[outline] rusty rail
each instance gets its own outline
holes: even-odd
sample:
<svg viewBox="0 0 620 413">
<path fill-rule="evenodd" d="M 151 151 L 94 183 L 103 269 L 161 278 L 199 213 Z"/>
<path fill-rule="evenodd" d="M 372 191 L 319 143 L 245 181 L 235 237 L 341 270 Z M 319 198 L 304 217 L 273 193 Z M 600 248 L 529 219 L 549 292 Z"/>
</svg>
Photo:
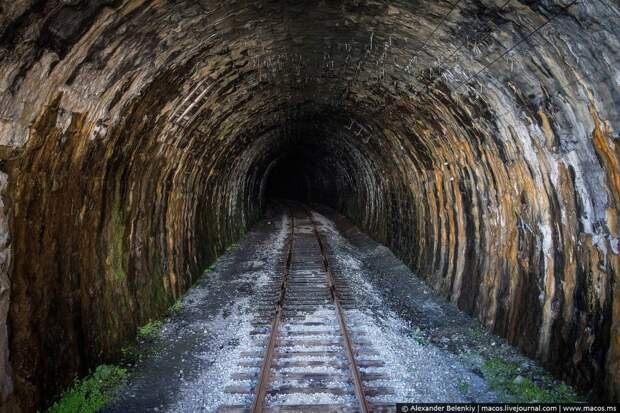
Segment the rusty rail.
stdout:
<svg viewBox="0 0 620 413">
<path fill-rule="evenodd" d="M 289 272 L 292 259 L 294 239 L 294 230 L 295 224 L 293 214 L 289 212 L 291 223 L 291 229 L 288 242 L 288 251 L 283 273 L 283 278 L 280 287 L 280 294 L 276 306 L 276 312 L 272 324 L 266 352 L 261 367 L 259 378 L 257 384 L 254 398 L 251 409 L 252 413 L 262 413 L 271 375 L 271 367 L 279 329 L 287 286 L 288 284 Z"/>
<path fill-rule="evenodd" d="M 348 360 L 351 373 L 353 377 L 355 391 L 360 407 L 362 413 L 370 413 L 370 408 L 366 398 L 360 372 L 355 359 L 355 353 L 353 348 L 352 341 L 347 328 L 343 311 L 338 298 L 333 274 L 331 270 L 322 239 L 310 210 L 304 205 L 303 207 L 312 224 L 313 230 L 318 242 L 323 262 L 323 266 L 326 273 L 330 294 L 336 309 L 336 313 L 342 336 L 344 341 L 346 354 Z"/>
<path fill-rule="evenodd" d="M 265 400 L 271 378 L 271 372 L 279 331 L 287 288 L 294 247 L 294 241 L 295 219 L 293 214 L 289 209 L 289 214 L 291 218 L 291 231 L 289 236 L 287 256 L 282 281 L 280 285 L 280 292 L 276 307 L 274 319 L 272 323 L 266 351 L 263 359 L 251 409 L 252 413 L 260 413 L 264 411 Z M 370 408 L 366 398 L 361 376 L 356 360 L 351 337 L 346 324 L 344 313 L 337 294 L 334 277 L 329 264 L 324 244 L 310 210 L 304 205 L 300 204 L 311 222 L 314 234 L 318 243 L 321 255 L 330 297 L 334 304 L 337 318 L 344 344 L 345 351 L 353 381 L 355 393 L 362 413 L 370 413 Z"/>
</svg>

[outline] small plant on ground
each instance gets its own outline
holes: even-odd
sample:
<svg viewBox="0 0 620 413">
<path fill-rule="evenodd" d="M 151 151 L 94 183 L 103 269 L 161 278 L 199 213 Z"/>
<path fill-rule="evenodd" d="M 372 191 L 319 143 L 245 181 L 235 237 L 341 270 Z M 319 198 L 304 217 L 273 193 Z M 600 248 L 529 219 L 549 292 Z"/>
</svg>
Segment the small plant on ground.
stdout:
<svg viewBox="0 0 620 413">
<path fill-rule="evenodd" d="M 234 244 L 229 245 L 226 250 L 228 252 L 236 250 L 238 248 L 238 244 L 236 243 L 232 243 Z"/>
<path fill-rule="evenodd" d="M 177 299 L 169 308 L 168 310 L 168 314 L 171 315 L 178 313 L 181 309 L 182 308 L 182 304 L 181 299 Z"/>
<path fill-rule="evenodd" d="M 148 340 L 157 338 L 160 335 L 163 324 L 161 320 L 156 320 L 148 323 L 138 329 L 138 337 L 142 339 Z"/>
<path fill-rule="evenodd" d="M 93 374 L 80 380 L 77 378 L 72 387 L 63 393 L 60 399 L 49 408 L 48 413 L 93 413 L 97 411 L 112 400 L 115 389 L 127 380 L 127 371 L 117 366 L 109 365 L 99 365 Z"/>
<path fill-rule="evenodd" d="M 411 332 L 411 336 L 418 344 L 422 345 L 426 345 L 430 344 L 430 340 L 426 337 L 424 335 L 420 329 L 418 328 L 417 328 Z"/>
<path fill-rule="evenodd" d="M 135 363 L 140 361 L 144 355 L 139 346 L 133 344 L 122 348 L 121 351 L 121 364 L 131 368 Z"/>
<path fill-rule="evenodd" d="M 492 388 L 503 393 L 508 396 L 508 401 L 523 402 L 540 402 L 544 403 L 559 402 L 573 402 L 577 401 L 576 393 L 568 386 L 564 384 L 544 388 L 530 379 L 521 375 L 521 370 L 517 365 L 498 358 L 490 358 L 485 361 L 482 366 L 482 371 L 485 378 Z"/>
<path fill-rule="evenodd" d="M 469 390 L 469 385 L 467 382 L 463 381 L 461 381 L 460 383 L 459 381 L 458 387 L 461 394 L 467 394 Z"/>
<path fill-rule="evenodd" d="M 481 339 L 483 336 L 484 338 L 484 332 L 482 329 L 478 328 L 469 327 L 468 326 L 467 331 L 472 338 L 477 339 Z"/>
</svg>

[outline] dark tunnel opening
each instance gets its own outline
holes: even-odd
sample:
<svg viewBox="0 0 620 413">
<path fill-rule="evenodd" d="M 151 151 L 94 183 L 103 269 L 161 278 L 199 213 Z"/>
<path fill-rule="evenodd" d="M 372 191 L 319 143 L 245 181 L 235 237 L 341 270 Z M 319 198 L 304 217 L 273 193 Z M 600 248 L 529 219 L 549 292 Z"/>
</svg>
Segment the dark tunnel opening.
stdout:
<svg viewBox="0 0 620 413">
<path fill-rule="evenodd" d="M 267 200 L 287 199 L 302 202 L 308 202 L 309 198 L 309 180 L 312 176 L 306 167 L 307 163 L 299 154 L 291 156 L 288 156 L 279 160 L 269 173 L 267 180 L 265 191 L 265 196 Z"/>
<path fill-rule="evenodd" d="M 283 146 L 275 146 L 271 156 L 271 166 L 265 170 L 263 197 L 263 201 L 290 200 L 305 203 L 329 204 L 329 199 L 333 198 L 335 188 L 339 187 L 344 192 L 339 195 L 344 196 L 348 195 L 356 189 L 343 185 L 343 177 L 352 173 L 351 169 L 355 169 L 357 165 L 346 162 L 346 155 L 340 152 L 335 141 L 331 137 L 319 132 L 315 134 L 302 133 Z M 308 125 L 300 124 L 298 128 L 303 129 Z"/>
</svg>

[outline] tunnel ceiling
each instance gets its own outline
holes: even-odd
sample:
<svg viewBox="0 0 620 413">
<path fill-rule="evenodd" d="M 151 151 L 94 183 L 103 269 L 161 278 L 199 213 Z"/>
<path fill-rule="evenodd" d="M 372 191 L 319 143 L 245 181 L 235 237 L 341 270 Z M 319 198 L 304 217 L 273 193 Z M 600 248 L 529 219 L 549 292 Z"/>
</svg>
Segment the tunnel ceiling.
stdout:
<svg viewBox="0 0 620 413">
<path fill-rule="evenodd" d="M 620 184 L 618 148 L 620 63 L 620 8 L 615 1 L 452 0 L 448 1 L 170 1 L 21 0 L 0 2 L 0 150 L 2 199 L 0 271 L 0 341 L 0 396 L 28 407 L 46 403 L 73 375 L 115 355 L 142 322 L 163 311 L 223 249 L 262 215 L 269 173 L 287 152 L 295 149 L 308 167 L 310 200 L 335 207 L 396 253 L 437 291 L 556 372 L 599 397 L 619 398 L 620 366 L 617 221 Z"/>
</svg>

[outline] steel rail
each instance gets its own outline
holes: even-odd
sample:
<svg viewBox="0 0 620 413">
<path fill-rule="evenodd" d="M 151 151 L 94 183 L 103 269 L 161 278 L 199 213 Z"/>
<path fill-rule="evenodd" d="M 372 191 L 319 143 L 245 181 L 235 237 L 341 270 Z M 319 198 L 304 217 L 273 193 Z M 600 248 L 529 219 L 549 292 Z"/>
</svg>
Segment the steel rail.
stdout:
<svg viewBox="0 0 620 413">
<path fill-rule="evenodd" d="M 288 251 L 283 273 L 283 278 L 280 287 L 280 294 L 276 306 L 275 316 L 272 324 L 266 352 L 262 363 L 259 377 L 256 388 L 255 395 L 251 408 L 252 413 L 262 413 L 269 383 L 271 376 L 271 369 L 280 323 L 282 318 L 282 314 L 285 296 L 288 285 L 288 281 L 293 252 L 294 237 L 295 219 L 292 213 L 289 211 L 291 222 L 291 229 L 288 242 Z"/>
<path fill-rule="evenodd" d="M 349 362 L 349 366 L 353 377 L 355 392 L 359 402 L 360 408 L 362 413 L 370 413 L 370 407 L 366 399 L 359 369 L 356 362 L 351 338 L 348 331 L 342 308 L 336 293 L 336 288 L 334 279 L 326 253 L 325 248 L 310 210 L 304 205 L 303 207 L 312 224 L 313 230 L 319 245 L 320 250 L 323 261 L 323 266 L 326 273 L 330 294 L 336 309 L 336 313 L 343 338 L 345 346 L 346 355 Z"/>
</svg>

